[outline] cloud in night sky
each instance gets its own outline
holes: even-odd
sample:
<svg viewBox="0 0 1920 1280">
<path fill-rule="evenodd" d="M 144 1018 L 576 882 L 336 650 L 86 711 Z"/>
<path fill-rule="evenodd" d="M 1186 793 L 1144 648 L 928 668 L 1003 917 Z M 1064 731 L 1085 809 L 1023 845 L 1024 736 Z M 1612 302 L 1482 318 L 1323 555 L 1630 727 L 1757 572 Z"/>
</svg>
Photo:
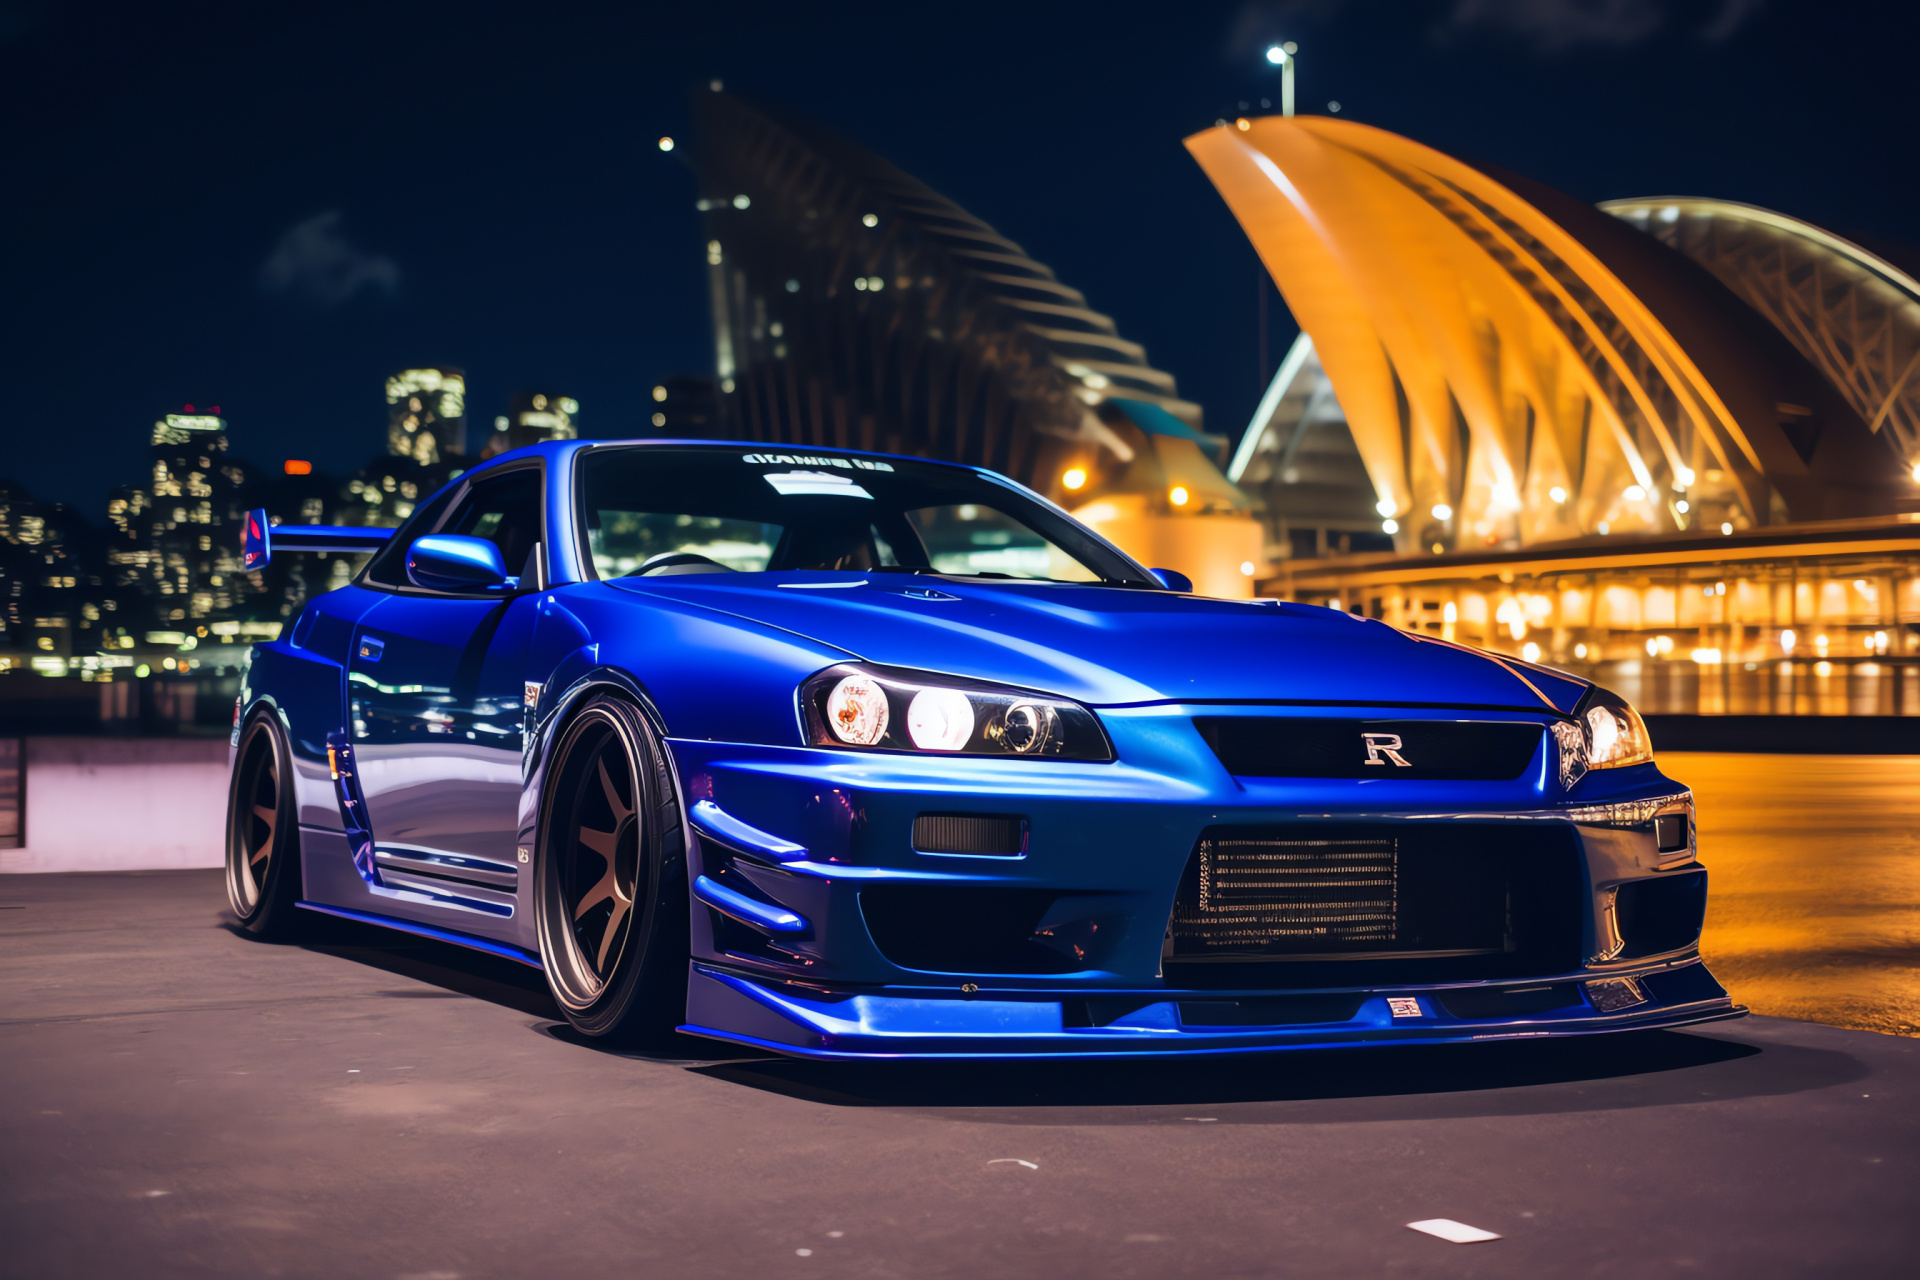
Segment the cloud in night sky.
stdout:
<svg viewBox="0 0 1920 1280">
<path fill-rule="evenodd" d="M 1547 54 L 1583 46 L 1624 47 L 1639 43 L 1667 26 L 1674 9 L 1702 8 L 1706 6 L 1675 5 L 1663 0 L 1456 0 L 1444 27 L 1454 30 L 1489 28 L 1517 36 Z M 1720 0 L 1698 34 L 1708 42 L 1717 42 L 1730 37 L 1764 5 L 1764 0 Z"/>
<path fill-rule="evenodd" d="M 399 286 L 399 267 L 392 258 L 359 250 L 346 236 L 340 211 L 328 211 L 298 222 L 285 233 L 258 271 L 257 284 L 263 292 L 328 307 L 342 305 L 367 292 L 391 296 Z"/>
</svg>

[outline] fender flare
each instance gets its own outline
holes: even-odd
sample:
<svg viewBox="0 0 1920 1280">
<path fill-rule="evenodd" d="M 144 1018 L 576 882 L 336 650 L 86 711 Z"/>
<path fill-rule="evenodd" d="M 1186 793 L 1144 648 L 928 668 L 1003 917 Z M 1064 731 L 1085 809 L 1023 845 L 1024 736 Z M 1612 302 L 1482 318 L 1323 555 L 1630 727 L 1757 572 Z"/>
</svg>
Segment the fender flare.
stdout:
<svg viewBox="0 0 1920 1280">
<path fill-rule="evenodd" d="M 531 861 L 542 846 L 539 836 L 547 769 L 556 740 L 582 704 L 597 693 L 610 692 L 622 695 L 635 704 L 660 741 L 663 763 L 678 805 L 682 844 L 678 879 L 684 886 L 694 850 L 695 833 L 691 823 L 688 797 L 669 744 L 666 722 L 642 681 L 618 668 L 596 664 L 581 672 L 558 691 L 542 694 L 538 708 L 528 708 L 523 751 L 523 780 L 516 845 L 529 856 L 527 884 L 533 884 L 538 871 Z M 555 670 L 563 670 L 568 663 L 564 660 Z"/>
</svg>

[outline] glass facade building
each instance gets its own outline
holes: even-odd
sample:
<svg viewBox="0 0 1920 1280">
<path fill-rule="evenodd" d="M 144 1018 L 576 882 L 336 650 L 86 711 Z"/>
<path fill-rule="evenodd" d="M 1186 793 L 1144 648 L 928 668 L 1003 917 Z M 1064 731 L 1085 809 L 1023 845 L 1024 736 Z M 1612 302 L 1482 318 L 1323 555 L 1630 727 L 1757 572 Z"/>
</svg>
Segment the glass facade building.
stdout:
<svg viewBox="0 0 1920 1280">
<path fill-rule="evenodd" d="M 984 466 L 1015 478 L 1059 502 L 1146 562 L 1180 570 L 1216 594 L 1249 595 L 1259 539 L 1247 499 L 1221 473 L 1228 441 L 1205 431 L 1201 406 L 1180 397 L 1173 375 L 1150 364 L 1144 348 L 1014 240 L 887 161 L 806 121 L 719 91 L 695 93 L 697 172 L 714 337 L 718 422 L 705 435 L 773 443 L 873 449 Z M 674 389 L 663 386 L 655 429 L 701 414 L 674 412 Z"/>
</svg>

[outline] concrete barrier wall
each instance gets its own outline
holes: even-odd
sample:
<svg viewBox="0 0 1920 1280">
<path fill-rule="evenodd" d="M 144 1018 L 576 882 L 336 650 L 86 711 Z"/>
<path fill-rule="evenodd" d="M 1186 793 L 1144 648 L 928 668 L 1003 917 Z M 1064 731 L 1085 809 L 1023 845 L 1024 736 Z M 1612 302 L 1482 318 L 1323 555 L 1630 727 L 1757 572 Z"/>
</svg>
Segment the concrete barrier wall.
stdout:
<svg viewBox="0 0 1920 1280">
<path fill-rule="evenodd" d="M 228 778 L 228 744 L 225 738 L 156 739 L 68 738 L 28 738 L 26 746 L 24 848 L 0 850 L 0 872 L 108 871 L 222 866 Z"/>
</svg>

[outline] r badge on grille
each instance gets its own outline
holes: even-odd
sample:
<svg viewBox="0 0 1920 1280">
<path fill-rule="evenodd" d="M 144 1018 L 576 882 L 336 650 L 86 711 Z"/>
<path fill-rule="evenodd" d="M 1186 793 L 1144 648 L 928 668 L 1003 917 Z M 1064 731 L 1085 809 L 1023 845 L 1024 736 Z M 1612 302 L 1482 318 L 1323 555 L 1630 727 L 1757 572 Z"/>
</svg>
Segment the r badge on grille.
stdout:
<svg viewBox="0 0 1920 1280">
<path fill-rule="evenodd" d="M 1390 761 L 1395 767 L 1412 767 L 1410 762 L 1399 753 L 1402 746 L 1402 739 L 1400 735 L 1388 733 L 1362 733 L 1362 737 L 1367 753 L 1366 766 L 1383 766 Z"/>
<path fill-rule="evenodd" d="M 1417 998 L 1407 997 L 1388 998 L 1389 1009 L 1393 1018 L 1415 1018 L 1423 1016 L 1421 1007 Z"/>
</svg>

